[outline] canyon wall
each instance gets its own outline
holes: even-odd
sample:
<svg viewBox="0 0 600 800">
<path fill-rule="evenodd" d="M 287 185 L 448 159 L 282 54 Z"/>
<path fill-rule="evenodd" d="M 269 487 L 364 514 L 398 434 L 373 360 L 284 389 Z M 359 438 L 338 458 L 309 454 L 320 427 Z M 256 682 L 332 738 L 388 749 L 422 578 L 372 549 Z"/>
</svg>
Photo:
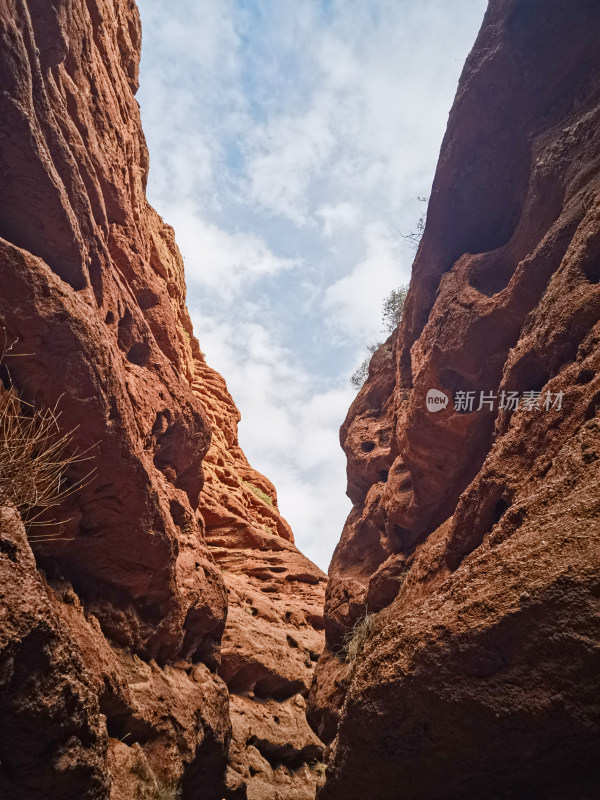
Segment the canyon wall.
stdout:
<svg viewBox="0 0 600 800">
<path fill-rule="evenodd" d="M 61 432 L 73 431 L 71 452 L 87 453 L 88 461 L 72 463 L 66 477 L 74 492 L 55 512 L 55 524 L 26 530 L 12 507 L 0 511 L 0 794 L 16 800 L 106 798 L 227 798 L 313 797 L 322 758 L 322 745 L 306 724 L 304 711 L 315 660 L 322 648 L 324 575 L 295 548 L 291 531 L 279 514 L 274 486 L 250 467 L 237 443 L 238 413 L 222 378 L 205 364 L 186 309 L 183 263 L 171 230 L 148 204 L 145 193 L 149 162 L 136 100 L 141 31 L 134 0 L 0 0 L 0 344 L 6 352 L 1 366 L 4 385 L 16 387 L 26 405 L 59 409 Z"/>
<path fill-rule="evenodd" d="M 326 603 L 326 648 L 319 662 L 308 706 L 311 725 L 332 748 L 322 800 L 512 798 L 595 798 L 600 788 L 600 189 L 600 6 L 591 0 L 491 0 L 480 34 L 464 68 L 443 143 L 402 323 L 372 359 L 368 380 L 356 398 L 340 433 L 348 461 L 348 494 L 354 504 L 331 564 Z M 447 405 L 429 410 L 426 399 L 431 388 L 446 395 Z"/>
</svg>

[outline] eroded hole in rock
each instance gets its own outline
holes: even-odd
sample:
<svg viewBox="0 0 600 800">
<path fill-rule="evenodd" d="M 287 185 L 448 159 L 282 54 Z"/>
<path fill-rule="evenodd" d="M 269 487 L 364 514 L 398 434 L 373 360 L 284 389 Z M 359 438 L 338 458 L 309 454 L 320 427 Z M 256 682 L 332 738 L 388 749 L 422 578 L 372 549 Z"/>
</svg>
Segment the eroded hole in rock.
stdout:
<svg viewBox="0 0 600 800">
<path fill-rule="evenodd" d="M 299 693 L 308 694 L 301 680 L 291 681 L 284 679 L 277 675 L 273 674 L 264 677 L 257 681 L 254 687 L 254 692 L 257 697 L 265 699 L 271 698 L 277 701 L 282 702 Z"/>
<path fill-rule="evenodd" d="M 470 392 L 475 392 L 475 388 L 471 380 L 457 371 L 451 368 L 445 368 L 440 371 L 439 376 L 440 383 L 449 394 L 451 399 L 455 397 L 458 392 L 462 392 L 466 395 Z M 468 403 L 464 403 L 457 411 L 462 414 L 469 413 L 471 410 Z M 476 392 L 473 397 L 477 397 Z"/>
<path fill-rule="evenodd" d="M 493 509 L 490 527 L 490 530 L 499 522 L 509 507 L 509 505 L 502 497 L 496 504 Z"/>
<path fill-rule="evenodd" d="M 548 369 L 537 354 L 532 352 L 525 355 L 522 358 L 515 366 L 511 380 L 511 387 L 520 392 L 527 391 L 531 391 L 540 392 L 546 384 L 550 378 L 550 373 Z"/>
<path fill-rule="evenodd" d="M 404 479 L 402 479 L 398 485 L 398 491 L 407 491 L 412 489 L 412 477 L 409 472 Z"/>
<path fill-rule="evenodd" d="M 157 413 L 155 421 L 152 430 L 152 434 L 155 435 L 165 433 L 172 421 L 172 414 L 168 409 L 164 409 L 166 410 Z"/>
<path fill-rule="evenodd" d="M 111 397 L 110 400 L 108 418 L 111 421 L 119 420 L 120 416 L 116 400 L 114 397 Z"/>
<path fill-rule="evenodd" d="M 144 311 L 159 305 L 160 300 L 157 294 L 149 288 L 145 288 L 136 292 L 136 298 L 141 310 Z"/>
<path fill-rule="evenodd" d="M 108 311 L 105 317 L 105 322 L 107 325 L 111 325 L 114 323 L 115 319 L 114 314 L 112 311 Z"/>
<path fill-rule="evenodd" d="M 123 351 L 127 352 L 134 343 L 134 338 L 132 333 L 133 321 L 132 315 L 129 309 L 126 309 L 118 323 L 118 340 L 119 346 Z"/>
<path fill-rule="evenodd" d="M 144 744 L 156 735 L 154 728 L 148 723 L 134 716 L 132 710 L 120 697 L 109 691 L 105 691 L 100 697 L 100 712 L 105 715 L 108 737 L 122 741 L 129 746 L 135 743 Z"/>
<path fill-rule="evenodd" d="M 593 284 L 598 284 L 600 281 L 600 258 L 593 259 L 589 259 L 583 266 L 583 270 L 584 274 L 589 282 Z"/>
<path fill-rule="evenodd" d="M 490 264 L 484 258 L 477 263 L 470 277 L 470 284 L 479 292 L 489 297 L 494 295 L 505 289 L 513 275 L 515 267 L 513 263 L 506 259 L 499 263 Z"/>
<path fill-rule="evenodd" d="M 584 418 L 586 422 L 594 418 L 600 411 L 600 392 L 596 393 L 588 405 L 584 413 Z"/>
<path fill-rule="evenodd" d="M 401 551 L 410 545 L 411 542 L 414 538 L 414 534 L 412 530 L 406 527 L 394 524 L 390 534 L 390 544 L 395 552 Z"/>
<path fill-rule="evenodd" d="M 590 369 L 582 369 L 576 378 L 576 383 L 580 385 L 584 385 L 590 382 L 595 376 L 595 372 Z"/>
<path fill-rule="evenodd" d="M 286 575 L 285 579 L 287 582 L 291 582 L 296 581 L 315 585 L 319 583 L 319 579 L 316 575 L 309 573 L 302 573 L 298 573 Z"/>
<path fill-rule="evenodd" d="M 127 358 L 129 362 L 139 366 L 146 366 L 150 356 L 150 346 L 145 342 L 137 342 L 128 349 Z"/>
<path fill-rule="evenodd" d="M 289 634 L 286 636 L 288 644 L 291 648 L 293 648 L 297 649 L 299 646 L 298 642 L 291 636 Z"/>
<path fill-rule="evenodd" d="M 239 663 L 232 659 L 224 658 L 218 672 L 219 676 L 225 681 L 231 694 L 244 694 L 250 692 L 254 692 L 255 697 L 262 700 L 271 699 L 282 702 L 299 693 L 306 695 L 307 691 L 302 680 L 289 680 L 274 672 L 269 671 L 264 665 L 254 662 Z"/>
<path fill-rule="evenodd" d="M 226 794 L 223 777 L 226 769 L 227 759 L 221 742 L 217 741 L 211 729 L 207 728 L 202 742 L 196 747 L 194 759 L 186 768 L 181 783 L 181 800 L 221 800 Z"/>
<path fill-rule="evenodd" d="M 216 671 L 219 664 L 219 645 L 222 632 L 222 623 L 212 615 L 208 609 L 200 607 L 188 609 L 184 623 L 185 636 L 181 648 L 182 657 L 188 659 L 193 663 L 203 662 L 211 671 Z"/>
<path fill-rule="evenodd" d="M 363 441 L 361 444 L 361 449 L 363 452 L 368 453 L 374 450 L 375 446 L 376 446 L 374 442 L 370 441 Z"/>
<path fill-rule="evenodd" d="M 310 613 L 306 615 L 307 620 L 312 627 L 317 631 L 321 631 L 325 629 L 325 624 L 323 615 L 311 614 Z"/>
<path fill-rule="evenodd" d="M 171 515 L 175 524 L 181 527 L 185 524 L 186 520 L 186 511 L 183 505 L 177 500 L 174 499 L 170 501 L 169 507 Z"/>
<path fill-rule="evenodd" d="M 11 542 L 6 540 L 0 539 L 0 554 L 6 555 L 11 561 L 16 562 L 17 560 L 17 548 L 15 544 Z"/>
<path fill-rule="evenodd" d="M 303 764 L 314 761 L 321 761 L 323 758 L 323 748 L 318 745 L 313 744 L 307 745 L 301 749 L 297 749 L 290 744 L 280 745 L 253 735 L 247 739 L 247 745 L 255 747 L 270 765 L 273 770 L 280 766 L 285 766 L 292 771 L 299 769 Z"/>
<path fill-rule="evenodd" d="M 388 481 L 389 474 L 388 470 L 384 469 L 379 471 L 379 481 L 384 483 Z"/>
</svg>

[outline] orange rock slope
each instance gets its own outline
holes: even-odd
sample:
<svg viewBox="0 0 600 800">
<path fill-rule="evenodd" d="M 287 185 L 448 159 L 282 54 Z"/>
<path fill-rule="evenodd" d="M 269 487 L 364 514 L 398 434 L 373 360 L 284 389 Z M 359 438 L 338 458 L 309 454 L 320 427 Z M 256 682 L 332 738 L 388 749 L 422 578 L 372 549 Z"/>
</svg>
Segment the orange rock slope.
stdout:
<svg viewBox="0 0 600 800">
<path fill-rule="evenodd" d="M 402 324 L 372 360 L 369 378 L 351 408 L 340 435 L 348 458 L 348 492 L 354 504 L 332 562 L 326 604 L 326 649 L 319 662 L 308 709 L 312 726 L 333 748 L 322 799 L 459 800 L 488 797 L 593 800 L 600 791 L 599 573 L 600 561 L 600 52 L 597 47 L 600 7 L 591 1 L 492 0 L 476 43 L 463 72 L 441 152 Z M 447 395 L 447 408 L 430 412 L 425 399 L 432 388 Z M 506 404 L 512 391 L 520 398 L 518 409 Z M 349 635 L 355 645 L 355 659 L 346 656 Z"/>
<path fill-rule="evenodd" d="M 21 799 L 172 797 L 268 797 L 277 790 L 297 798 L 311 797 L 319 775 L 320 743 L 305 724 L 303 709 L 314 663 L 321 646 L 324 575 L 295 549 L 290 529 L 278 514 L 273 486 L 250 468 L 235 440 L 238 414 L 221 378 L 204 364 L 186 309 L 183 264 L 171 230 L 148 204 L 144 193 L 149 163 L 135 98 L 141 30 L 134 0 L 0 0 L 0 334 L 9 350 L 2 366 L 2 380 L 17 387 L 24 400 L 41 408 L 59 406 L 62 431 L 74 430 L 72 449 L 91 452 L 91 462 L 72 464 L 67 479 L 73 485 L 93 467 L 93 477 L 56 511 L 59 526 L 39 529 L 29 543 L 13 509 L 3 509 L 0 525 L 0 795 Z"/>
</svg>

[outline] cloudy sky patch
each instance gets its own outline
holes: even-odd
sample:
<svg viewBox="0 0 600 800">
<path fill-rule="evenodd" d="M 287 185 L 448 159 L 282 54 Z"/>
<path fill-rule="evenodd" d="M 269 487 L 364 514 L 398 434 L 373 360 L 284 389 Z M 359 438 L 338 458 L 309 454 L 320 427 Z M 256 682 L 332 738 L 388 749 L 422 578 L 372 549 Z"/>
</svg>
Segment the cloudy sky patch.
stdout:
<svg viewBox="0 0 600 800">
<path fill-rule="evenodd" d="M 350 507 L 345 494 L 345 460 L 338 442 L 338 430 L 354 394 L 348 379 L 371 343 L 381 335 L 381 303 L 391 289 L 408 282 L 414 251 L 406 238 L 425 208 L 418 198 L 428 196 L 442 137 L 462 66 L 484 16 L 485 0 L 180 0 L 138 0 L 144 28 L 139 102 L 150 153 L 149 200 L 173 227 L 185 260 L 189 304 L 198 338 L 210 364 L 223 374 L 241 412 L 240 441 L 252 463 L 276 484 L 281 509 L 292 525 L 299 547 L 325 569 Z"/>
</svg>

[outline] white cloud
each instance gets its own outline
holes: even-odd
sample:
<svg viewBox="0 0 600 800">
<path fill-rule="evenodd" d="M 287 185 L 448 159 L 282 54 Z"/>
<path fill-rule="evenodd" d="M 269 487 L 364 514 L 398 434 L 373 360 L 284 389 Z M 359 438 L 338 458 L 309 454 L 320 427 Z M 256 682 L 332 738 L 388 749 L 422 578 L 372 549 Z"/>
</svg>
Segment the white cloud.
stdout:
<svg viewBox="0 0 600 800">
<path fill-rule="evenodd" d="M 225 304 L 231 303 L 258 281 L 298 266 L 298 261 L 276 256 L 261 238 L 251 233 L 230 233 L 215 225 L 206 221 L 194 207 L 182 204 L 165 210 L 165 215 L 176 230 L 178 244 L 185 258 L 186 277 L 189 288 L 193 288 L 194 284 L 207 288 L 220 296 Z"/>
<path fill-rule="evenodd" d="M 249 185 L 248 192 L 251 200 L 256 202 L 269 211 L 288 218 L 299 225 L 306 225 L 309 206 L 307 191 L 311 178 L 323 169 L 336 143 L 327 120 L 317 109 L 312 109 L 305 116 L 277 118 L 257 130 L 250 145 L 250 154 L 248 168 Z"/>
<path fill-rule="evenodd" d="M 323 305 L 330 315 L 333 324 L 342 330 L 348 337 L 369 343 L 377 338 L 380 332 L 382 301 L 389 291 L 408 281 L 408 276 L 401 268 L 399 236 L 391 234 L 382 223 L 373 223 L 365 228 L 366 256 L 354 266 L 353 270 L 330 286 L 325 293 Z"/>
<path fill-rule="evenodd" d="M 353 396 L 350 387 L 317 390 L 313 379 L 296 360 L 294 355 L 277 341 L 270 327 L 243 320 L 246 309 L 242 306 L 240 322 L 226 322 L 192 308 L 194 326 L 208 361 L 226 377 L 229 389 L 242 411 L 240 441 L 253 466 L 271 478 L 275 475 L 280 509 L 283 515 L 292 522 L 295 535 L 304 552 L 323 568 L 327 568 L 332 543 L 338 535 L 350 508 L 345 492 L 345 465 L 339 449 L 338 431 Z"/>
<path fill-rule="evenodd" d="M 414 253 L 401 235 L 413 230 L 423 208 L 416 197 L 427 195 L 460 69 L 485 10 L 486 0 L 326 0 L 297 1 L 184 0 L 168 5 L 162 0 L 138 0 L 144 29 L 140 101 L 150 155 L 149 198 L 174 229 L 185 259 L 189 303 L 208 362 L 223 373 L 241 412 L 240 441 L 251 462 L 276 484 L 283 512 L 292 524 L 299 546 L 324 567 L 339 537 L 348 505 L 345 495 L 345 460 L 338 444 L 338 430 L 353 396 L 346 378 L 364 356 L 364 345 L 381 338 L 381 302 L 390 290 L 407 281 Z"/>
<path fill-rule="evenodd" d="M 326 237 L 331 237 L 340 233 L 346 228 L 356 225 L 358 223 L 360 214 L 356 205 L 348 202 L 341 202 L 334 205 L 323 205 L 318 209 L 317 214 L 323 221 L 323 232 Z"/>
<path fill-rule="evenodd" d="M 181 64 L 185 61 L 192 62 L 205 70 L 218 68 L 222 75 L 234 72 L 237 66 L 237 54 L 240 43 L 240 37 L 235 27 L 235 4 L 229 0 L 202 0 L 201 4 L 195 2 L 183 3 L 179 16 L 159 0 L 140 0 L 139 5 L 144 27 L 144 34 L 153 35 L 160 39 L 161 50 L 167 55 L 169 60 L 161 60 L 161 69 L 177 68 L 177 61 Z"/>
</svg>

